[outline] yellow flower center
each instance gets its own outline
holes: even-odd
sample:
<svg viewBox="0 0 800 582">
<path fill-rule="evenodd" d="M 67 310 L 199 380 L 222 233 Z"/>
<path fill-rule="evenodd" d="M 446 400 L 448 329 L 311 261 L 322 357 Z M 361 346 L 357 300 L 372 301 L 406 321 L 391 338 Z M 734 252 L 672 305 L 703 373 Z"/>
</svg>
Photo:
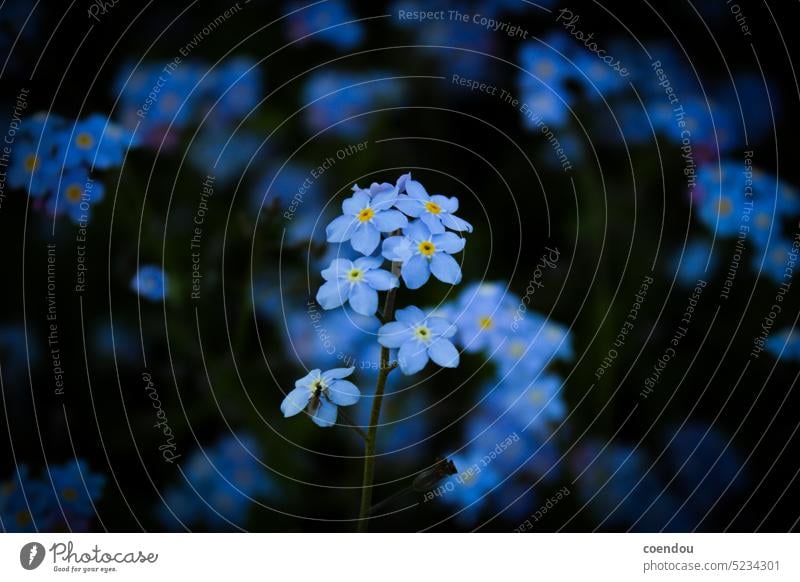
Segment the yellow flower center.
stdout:
<svg viewBox="0 0 800 582">
<path fill-rule="evenodd" d="M 75 501 L 78 496 L 76 490 L 73 488 L 65 488 L 62 492 L 62 496 L 65 501 L 70 502 Z"/>
<path fill-rule="evenodd" d="M 536 64 L 536 70 L 539 75 L 543 77 L 548 77 L 554 72 L 555 68 L 552 62 L 545 60 L 543 60 Z"/>
<path fill-rule="evenodd" d="M 727 198 L 721 198 L 718 204 L 718 211 L 721 216 L 725 216 L 729 215 L 732 211 L 732 206 L 731 201 Z"/>
<path fill-rule="evenodd" d="M 26 526 L 31 523 L 31 517 L 29 511 L 23 510 L 16 514 L 16 522 L 21 526 Z"/>
<path fill-rule="evenodd" d="M 94 139 L 90 133 L 82 132 L 77 135 L 76 139 L 76 143 L 78 147 L 82 149 L 86 149 L 91 148 L 94 143 Z"/>
<path fill-rule="evenodd" d="M 512 356 L 516 358 L 520 358 L 524 354 L 525 350 L 525 343 L 520 341 L 516 341 L 511 344 L 510 349 Z"/>
<path fill-rule="evenodd" d="M 756 217 L 756 225 L 760 228 L 765 228 L 769 226 L 770 220 L 768 213 L 759 213 Z"/>
<path fill-rule="evenodd" d="M 435 252 L 435 245 L 430 241 L 424 241 L 419 244 L 418 249 L 421 254 L 426 257 L 431 257 Z"/>
<path fill-rule="evenodd" d="M 494 324 L 492 318 L 489 316 L 484 316 L 479 318 L 479 325 L 481 329 L 490 329 L 492 328 Z"/>
<path fill-rule="evenodd" d="M 538 390 L 532 390 L 530 394 L 530 400 L 532 404 L 539 405 L 545 402 L 545 395 L 542 390 L 536 389 Z"/>
<path fill-rule="evenodd" d="M 359 212 L 357 216 L 358 220 L 363 223 L 367 222 L 373 218 L 375 214 L 374 210 L 370 207 L 366 207 Z"/>
<path fill-rule="evenodd" d="M 428 212 L 432 214 L 436 215 L 440 214 L 442 210 L 440 206 L 436 203 L 432 201 L 429 201 L 425 203 L 425 207 Z"/>
<path fill-rule="evenodd" d="M 354 268 L 348 272 L 347 277 L 348 281 L 352 283 L 356 283 L 362 280 L 364 276 L 364 274 L 362 270 Z"/>
<path fill-rule="evenodd" d="M 76 203 L 80 201 L 83 191 L 79 185 L 73 184 L 68 187 L 65 192 L 68 201 L 72 203 Z"/>
<path fill-rule="evenodd" d="M 24 164 L 25 170 L 30 173 L 34 172 L 39 166 L 39 162 L 38 157 L 34 154 L 29 154 L 26 158 Z"/>
<path fill-rule="evenodd" d="M 431 340 L 431 331 L 428 327 L 424 325 L 419 325 L 421 326 L 416 327 L 414 331 L 415 337 L 419 340 L 426 343 Z"/>
</svg>

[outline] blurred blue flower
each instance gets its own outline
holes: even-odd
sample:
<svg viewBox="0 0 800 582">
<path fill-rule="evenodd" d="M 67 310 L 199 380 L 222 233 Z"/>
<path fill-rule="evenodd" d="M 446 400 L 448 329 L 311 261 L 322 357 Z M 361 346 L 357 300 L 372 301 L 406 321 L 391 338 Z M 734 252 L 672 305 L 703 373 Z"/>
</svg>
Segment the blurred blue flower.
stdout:
<svg viewBox="0 0 800 582">
<path fill-rule="evenodd" d="M 765 343 L 765 350 L 776 358 L 780 357 L 787 360 L 800 361 L 800 333 L 791 328 L 785 328 L 781 330 L 773 332 Z"/>
<path fill-rule="evenodd" d="M 116 167 L 122 164 L 124 154 L 132 140 L 132 133 L 113 123 L 105 116 L 98 114 L 94 114 L 82 121 L 76 121 L 74 126 L 64 129 L 59 137 L 59 155 L 64 161 L 64 168 L 72 168 L 82 164 L 86 166 L 101 169 Z"/>
<path fill-rule="evenodd" d="M 154 265 L 143 265 L 131 281 L 131 289 L 143 297 L 152 301 L 161 301 L 166 297 L 167 289 L 167 279 L 164 270 Z"/>
<path fill-rule="evenodd" d="M 101 496 L 106 480 L 103 475 L 91 473 L 85 461 L 77 459 L 59 466 L 53 466 L 49 468 L 49 476 L 52 481 L 53 488 L 59 498 L 60 507 L 68 524 L 72 525 L 74 521 L 86 523 L 95 513 L 95 504 Z M 61 518 L 61 512 L 53 508 L 53 513 L 58 513 Z"/>
<path fill-rule="evenodd" d="M 390 261 L 402 263 L 401 276 L 408 289 L 418 289 L 426 283 L 432 274 L 440 281 L 454 285 L 461 281 L 462 275 L 459 264 L 451 255 L 462 251 L 465 245 L 465 240 L 454 233 L 433 234 L 420 220 L 414 220 L 403 231 L 403 236 L 393 236 L 383 240 L 382 255 Z"/>
<path fill-rule="evenodd" d="M 318 40 L 341 50 L 351 49 L 361 43 L 365 35 L 365 30 L 363 24 L 359 22 L 350 22 L 357 20 L 357 16 L 352 12 L 347 2 L 343 0 L 328 0 L 328 1 L 311 5 L 305 5 L 298 3 L 291 3 L 287 8 L 287 12 L 298 10 L 287 17 L 287 28 L 289 36 L 292 40 L 299 40 L 307 37 L 311 40 Z"/>
<path fill-rule="evenodd" d="M 708 240 L 698 239 L 691 240 L 681 249 L 675 252 L 670 263 L 671 271 L 675 273 L 677 282 L 684 287 L 693 287 L 699 279 L 708 279 L 713 273 L 719 262 L 718 256 L 711 256 L 711 248 Z"/>
<path fill-rule="evenodd" d="M 322 271 L 322 275 L 326 282 L 320 287 L 316 298 L 319 304 L 326 310 L 339 307 L 348 301 L 353 310 L 362 315 L 374 315 L 378 309 L 378 291 L 386 291 L 399 286 L 398 278 L 388 271 L 379 268 L 383 262 L 383 257 L 362 257 L 353 262 L 346 259 L 335 259 L 328 268 Z"/>
<path fill-rule="evenodd" d="M 443 318 L 426 316 L 419 308 L 412 306 L 396 311 L 396 321 L 385 324 L 378 330 L 378 341 L 382 346 L 390 348 L 399 348 L 397 359 L 401 371 L 407 376 L 422 370 L 431 359 L 441 367 L 456 368 L 459 363 L 459 354 L 450 339 L 456 332 L 455 326 Z"/>
<path fill-rule="evenodd" d="M 63 174 L 56 194 L 48 202 L 48 209 L 55 215 L 65 214 L 76 224 L 88 221 L 91 215 L 91 207 L 104 199 L 104 185 L 90 178 L 87 169 L 79 167 L 67 171 Z"/>
<path fill-rule="evenodd" d="M 281 405 L 281 410 L 285 417 L 291 417 L 305 410 L 311 415 L 313 422 L 321 427 L 330 427 L 336 423 L 338 411 L 338 406 L 349 406 L 355 404 L 360 399 L 360 392 L 354 384 L 343 379 L 353 374 L 354 367 L 333 369 L 323 372 L 317 368 L 295 383 L 295 389 L 286 395 Z"/>
</svg>

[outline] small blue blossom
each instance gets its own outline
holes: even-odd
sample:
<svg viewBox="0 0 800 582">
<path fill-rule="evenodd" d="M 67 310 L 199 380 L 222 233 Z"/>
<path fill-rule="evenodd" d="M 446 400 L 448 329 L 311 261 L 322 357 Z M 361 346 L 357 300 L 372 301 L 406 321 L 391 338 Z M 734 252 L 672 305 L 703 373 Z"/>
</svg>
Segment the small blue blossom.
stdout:
<svg viewBox="0 0 800 582">
<path fill-rule="evenodd" d="M 106 480 L 103 475 L 95 474 L 90 471 L 85 461 L 81 460 L 74 460 L 63 465 L 50 467 L 49 474 L 53 487 L 59 498 L 61 507 L 69 522 L 76 520 L 85 520 L 94 515 L 95 511 L 94 504 L 96 500 L 100 498 Z"/>
<path fill-rule="evenodd" d="M 77 121 L 72 128 L 63 129 L 59 142 L 59 154 L 63 158 L 65 168 L 72 168 L 82 164 L 100 169 L 106 169 L 122 165 L 124 154 L 131 142 L 132 134 L 108 120 L 109 119 L 99 114 L 95 114 L 82 121 Z"/>
<path fill-rule="evenodd" d="M 57 185 L 60 168 L 49 143 L 38 144 L 32 141 L 20 140 L 14 147 L 8 172 L 7 182 L 10 188 L 25 189 L 32 198 L 40 197 L 53 191 Z"/>
<path fill-rule="evenodd" d="M 448 198 L 441 195 L 430 196 L 419 181 L 409 179 L 405 184 L 407 194 L 398 197 L 395 206 L 407 215 L 414 218 L 419 218 L 428 228 L 432 234 L 440 234 L 445 232 L 445 227 L 455 231 L 473 232 L 472 226 L 467 222 L 457 217 L 453 213 L 457 211 L 459 203 L 457 198 L 453 197 Z"/>
<path fill-rule="evenodd" d="M 363 40 L 365 33 L 363 24 L 357 21 L 357 17 L 351 10 L 347 3 L 341 0 L 330 0 L 326 2 L 304 6 L 300 4 L 292 4 L 289 8 L 297 11 L 290 14 L 287 19 L 289 37 L 295 41 L 307 37 L 327 43 L 338 49 L 345 50 L 354 48 Z"/>
<path fill-rule="evenodd" d="M 338 406 L 349 406 L 354 404 L 360 399 L 360 391 L 355 385 L 343 379 L 353 374 L 354 367 L 333 369 L 323 372 L 317 368 L 295 383 L 295 389 L 286 395 L 281 405 L 281 410 L 285 417 L 291 417 L 305 410 L 310 414 L 314 423 L 321 427 L 330 427 L 336 423 L 338 412 Z"/>
<path fill-rule="evenodd" d="M 379 268 L 383 262 L 383 257 L 363 257 L 352 261 L 345 259 L 335 259 L 328 268 L 322 271 L 322 275 L 326 282 L 320 288 L 317 294 L 317 302 L 326 310 L 336 308 L 348 302 L 355 312 L 368 316 L 376 314 L 378 307 L 378 291 L 387 291 L 399 286 L 398 278 L 388 271 Z"/>
<path fill-rule="evenodd" d="M 390 348 L 399 348 L 397 359 L 401 371 L 408 376 L 421 371 L 431 359 L 441 367 L 454 368 L 459 365 L 459 353 L 449 338 L 455 335 L 456 327 L 444 318 L 427 315 L 414 305 L 397 311 L 396 321 L 385 324 L 378 331 L 378 341 L 382 346 Z"/>
<path fill-rule="evenodd" d="M 676 275 L 677 282 L 684 287 L 690 287 L 695 285 L 698 279 L 707 279 L 713 272 L 719 262 L 717 256 L 710 256 L 711 250 L 710 244 L 704 240 L 693 240 L 680 250 L 675 252 L 671 262 L 671 269 Z"/>
<path fill-rule="evenodd" d="M 338 217 L 327 226 L 326 233 L 328 242 L 339 243 L 350 241 L 353 248 L 364 255 L 371 255 L 380 243 L 381 232 L 389 232 L 403 228 L 408 224 L 407 218 L 399 211 L 392 208 L 397 200 L 398 194 L 395 188 L 381 192 L 372 197 L 364 190 L 357 191 L 342 203 L 343 216 Z"/>
<path fill-rule="evenodd" d="M 160 301 L 165 298 L 167 290 L 167 282 L 165 272 L 160 268 L 153 265 L 143 265 L 131 281 L 131 289 L 143 297 L 152 301 Z"/>
<path fill-rule="evenodd" d="M 404 235 L 389 237 L 383 242 L 382 255 L 390 261 L 402 263 L 401 272 L 402 279 L 409 289 L 418 289 L 426 283 L 432 274 L 440 281 L 454 285 L 461 281 L 462 275 L 459 264 L 451 255 L 462 251 L 465 245 L 465 240 L 454 233 L 432 234 L 421 220 L 414 220 L 404 230 Z"/>
<path fill-rule="evenodd" d="M 91 206 L 104 198 L 104 187 L 102 183 L 94 181 L 90 178 L 87 170 L 83 168 L 75 168 L 64 173 L 61 178 L 59 187 L 55 196 L 51 197 L 48 203 L 49 210 L 55 215 L 65 214 L 76 224 L 89 221 Z"/>
</svg>

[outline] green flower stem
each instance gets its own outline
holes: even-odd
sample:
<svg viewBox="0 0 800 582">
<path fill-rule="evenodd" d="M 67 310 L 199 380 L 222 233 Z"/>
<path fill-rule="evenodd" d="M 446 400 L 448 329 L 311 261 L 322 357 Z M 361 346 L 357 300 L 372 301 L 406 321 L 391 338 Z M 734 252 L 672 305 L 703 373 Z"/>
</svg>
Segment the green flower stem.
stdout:
<svg viewBox="0 0 800 582">
<path fill-rule="evenodd" d="M 381 347 L 380 356 L 380 364 L 376 386 L 365 443 L 365 456 L 360 509 L 358 527 L 359 532 L 367 532 L 371 509 L 375 467 L 375 456 L 377 431 L 386 383 L 389 373 L 396 367 L 396 363 L 391 363 L 389 359 L 390 353 L 389 348 Z M 391 322 L 394 317 L 397 288 L 388 291 L 385 301 L 383 313 L 383 322 Z M 399 276 L 401 263 L 393 262 L 391 269 L 394 276 Z"/>
</svg>

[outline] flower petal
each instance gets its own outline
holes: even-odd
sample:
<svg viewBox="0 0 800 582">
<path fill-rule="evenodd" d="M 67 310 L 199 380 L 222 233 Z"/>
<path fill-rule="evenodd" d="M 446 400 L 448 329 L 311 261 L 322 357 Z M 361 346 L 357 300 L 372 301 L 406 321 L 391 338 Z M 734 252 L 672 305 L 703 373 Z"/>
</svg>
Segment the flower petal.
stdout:
<svg viewBox="0 0 800 582">
<path fill-rule="evenodd" d="M 428 354 L 433 361 L 440 366 L 448 368 L 454 368 L 458 366 L 459 362 L 459 354 L 456 348 L 448 339 L 438 338 L 431 343 L 428 347 Z"/>
<path fill-rule="evenodd" d="M 331 384 L 328 389 L 328 397 L 330 401 L 339 406 L 348 406 L 357 403 L 360 397 L 360 391 L 355 385 L 348 381 L 344 380 L 338 380 Z"/>
<path fill-rule="evenodd" d="M 371 255 L 380 242 L 380 233 L 376 227 L 369 223 L 364 223 L 357 228 L 351 238 L 351 246 L 357 251 L 365 255 Z"/>
<path fill-rule="evenodd" d="M 378 292 L 363 282 L 352 286 L 349 299 L 350 305 L 355 312 L 367 316 L 372 316 L 378 311 Z"/>
<path fill-rule="evenodd" d="M 321 374 L 322 378 L 328 383 L 333 380 L 341 379 L 347 377 L 351 375 L 355 369 L 355 367 L 349 367 L 345 368 L 335 368 L 327 371 Z"/>
<path fill-rule="evenodd" d="M 340 216 L 333 220 L 326 228 L 326 237 L 328 242 L 339 243 L 349 240 L 355 231 L 357 220 L 351 216 L 346 215 L 344 216 Z"/>
<path fill-rule="evenodd" d="M 370 204 L 370 197 L 367 191 L 359 190 L 354 193 L 351 197 L 343 201 L 342 206 L 343 214 L 353 216 L 357 214 L 364 208 Z"/>
<path fill-rule="evenodd" d="M 371 201 L 371 206 L 378 212 L 387 210 L 393 206 L 397 200 L 398 194 L 397 190 L 389 184 L 387 189 L 380 191 L 374 195 Z"/>
<path fill-rule="evenodd" d="M 334 309 L 341 306 L 349 299 L 351 292 L 351 286 L 346 280 L 336 279 L 325 283 L 320 287 L 316 296 L 316 300 L 323 309 L 327 310 Z"/>
<path fill-rule="evenodd" d="M 453 254 L 462 251 L 465 245 L 466 239 L 451 232 L 432 236 L 432 241 L 436 249 L 443 251 L 449 254 Z"/>
<path fill-rule="evenodd" d="M 461 281 L 462 275 L 460 267 L 453 257 L 444 253 L 436 253 L 430 262 L 430 270 L 436 278 L 443 282 L 448 283 L 453 285 L 457 284 Z"/>
<path fill-rule="evenodd" d="M 409 289 L 417 289 L 421 287 L 428 281 L 431 271 L 430 265 L 428 260 L 420 255 L 415 255 L 405 262 L 401 269 L 401 275 L 406 285 Z M 439 253 L 433 256 L 443 256 L 447 257 L 455 262 L 450 256 L 442 253 Z"/>
<path fill-rule="evenodd" d="M 378 341 L 382 347 L 397 348 L 410 340 L 413 336 L 413 332 L 407 324 L 398 321 L 394 321 L 381 326 L 378 331 Z"/>
<path fill-rule="evenodd" d="M 411 198 L 426 201 L 430 198 L 427 192 L 420 182 L 413 180 L 409 179 L 406 183 L 406 191 Z"/>
<path fill-rule="evenodd" d="M 405 215 L 401 212 L 397 210 L 386 210 L 376 214 L 371 221 L 380 232 L 389 232 L 404 228 L 408 225 L 408 221 Z"/>
<path fill-rule="evenodd" d="M 424 211 L 424 207 L 422 202 L 404 195 L 397 198 L 394 206 L 407 215 L 417 219 Z"/>
<path fill-rule="evenodd" d="M 426 240 L 430 240 L 431 234 L 429 228 L 419 219 L 409 223 L 404 232 L 412 241 L 417 242 Z"/>
<path fill-rule="evenodd" d="M 408 260 L 413 254 L 411 241 L 406 236 L 393 236 L 384 240 L 382 248 L 382 253 L 385 258 L 391 261 L 404 262 Z"/>
<path fill-rule="evenodd" d="M 387 270 L 381 269 L 375 269 L 365 273 L 364 278 L 367 284 L 373 289 L 380 291 L 386 291 L 398 287 L 399 283 L 397 277 Z"/>
<path fill-rule="evenodd" d="M 328 268 L 322 270 L 321 274 L 326 281 L 330 281 L 345 277 L 347 274 L 353 267 L 352 261 L 345 259 L 334 259 L 330 264 Z"/>
<path fill-rule="evenodd" d="M 443 210 L 447 213 L 453 213 L 457 211 L 459 205 L 457 197 L 448 197 L 441 195 L 431 195 L 431 200 L 439 206 Z"/>
<path fill-rule="evenodd" d="M 320 405 L 312 417 L 312 421 L 320 427 L 329 427 L 335 424 L 338 413 L 337 406 L 324 397 L 320 399 Z"/>
<path fill-rule="evenodd" d="M 426 315 L 422 310 L 415 306 L 412 305 L 405 308 L 397 310 L 395 315 L 395 319 L 412 326 L 420 323 L 426 319 Z"/>
<path fill-rule="evenodd" d="M 471 224 L 466 221 L 451 214 L 442 214 L 442 223 L 449 228 L 456 231 L 469 233 L 473 232 L 473 228 Z"/>
<path fill-rule="evenodd" d="M 439 234 L 445 232 L 445 227 L 443 226 L 439 217 L 428 212 L 426 212 L 421 215 L 420 220 L 427 226 L 429 230 L 433 235 Z"/>
<path fill-rule="evenodd" d="M 300 379 L 295 382 L 295 387 L 300 388 L 302 387 L 308 389 L 314 381 L 320 378 L 321 369 L 312 369 L 307 375 Z"/>
<path fill-rule="evenodd" d="M 429 361 L 427 350 L 425 345 L 417 341 L 406 341 L 400 348 L 397 359 L 400 369 L 404 374 L 409 375 L 416 373 L 422 370 Z"/>
<path fill-rule="evenodd" d="M 384 261 L 383 257 L 379 256 L 367 256 L 365 257 L 361 257 L 355 260 L 354 263 L 355 267 L 366 271 L 378 268 L 382 265 Z"/>
<path fill-rule="evenodd" d="M 437 336 L 441 336 L 447 338 L 451 337 L 457 332 L 457 326 L 443 317 L 433 316 L 428 318 L 428 325 L 433 333 Z"/>
<path fill-rule="evenodd" d="M 312 394 L 312 393 L 307 387 L 299 387 L 294 389 L 285 397 L 280 406 L 281 411 L 285 417 L 290 417 L 299 413 L 307 406 Z"/>
</svg>

